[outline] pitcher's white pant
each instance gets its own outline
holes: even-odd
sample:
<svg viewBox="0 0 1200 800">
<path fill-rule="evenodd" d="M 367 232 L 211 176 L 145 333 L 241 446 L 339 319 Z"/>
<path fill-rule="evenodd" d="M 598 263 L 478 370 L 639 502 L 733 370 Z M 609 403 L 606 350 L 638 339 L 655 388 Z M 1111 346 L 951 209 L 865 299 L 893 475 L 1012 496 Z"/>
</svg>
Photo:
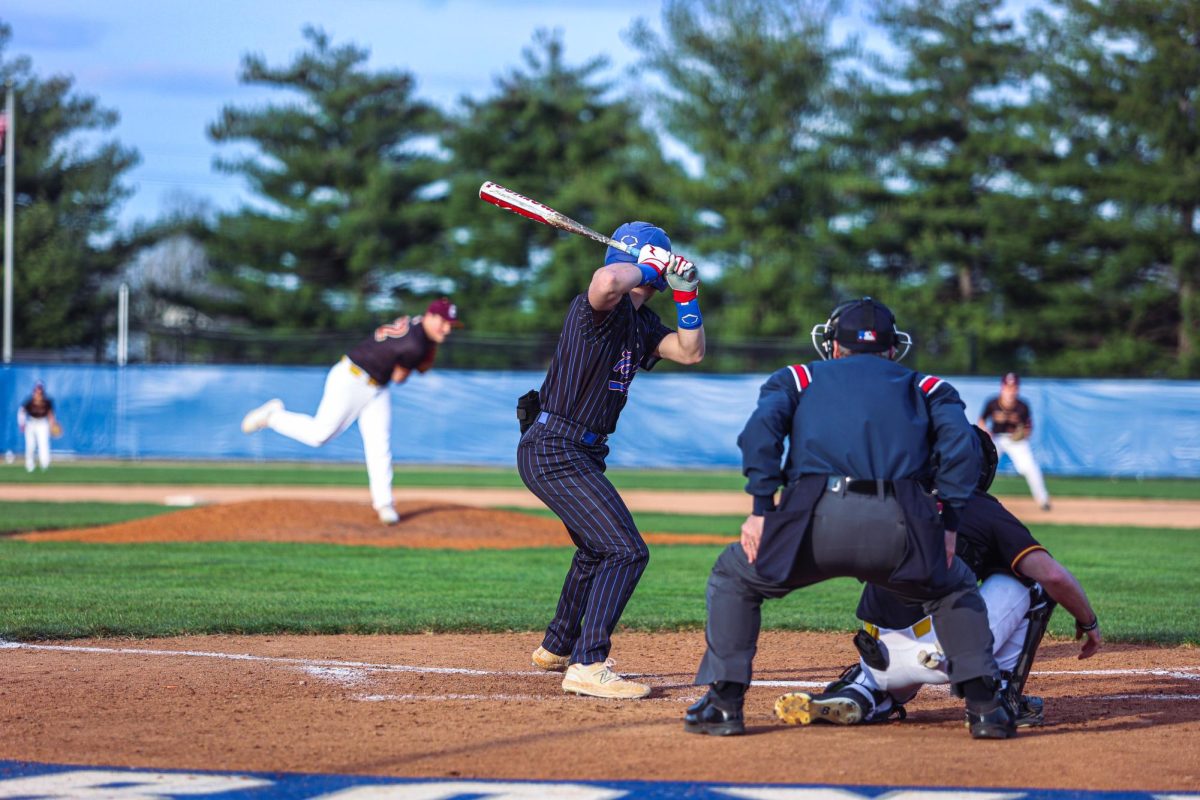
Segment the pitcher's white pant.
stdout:
<svg viewBox="0 0 1200 800">
<path fill-rule="evenodd" d="M 910 701 L 924 684 L 945 684 L 949 682 L 936 632 L 929 617 L 903 630 L 878 629 L 877 639 L 886 647 L 890 660 L 888 670 L 877 670 L 860 661 L 862 668 L 861 685 L 888 692 L 899 704 Z M 993 634 L 995 659 L 1001 671 L 1011 671 L 1015 666 L 1024 641 L 1029 622 L 1026 616 L 1030 607 L 1030 589 L 1009 575 L 996 574 L 986 579 L 979 588 L 987 606 L 989 625 Z M 940 664 L 931 668 L 929 663 Z"/>
<path fill-rule="evenodd" d="M 25 452 L 26 468 L 29 473 L 35 469 L 35 448 L 37 452 L 37 462 L 43 470 L 50 466 L 50 434 L 51 426 L 48 417 L 37 418 L 27 417 L 25 423 Z"/>
<path fill-rule="evenodd" d="M 1035 459 L 1028 439 L 1013 441 L 1010 434 L 998 434 L 993 439 L 1000 457 L 1006 454 L 1010 457 L 1016 470 L 1024 477 L 1036 502 L 1041 506 L 1048 505 L 1049 497 L 1040 468 Z"/>
<path fill-rule="evenodd" d="M 363 444 L 373 508 L 379 509 L 393 506 L 392 488 L 393 472 L 390 443 L 391 415 L 390 397 L 387 388 L 374 385 L 360 369 L 345 357 L 329 370 L 319 406 L 314 416 L 283 410 L 272 413 L 268 420 L 268 428 L 312 447 L 321 447 L 343 432 L 357 420 Z"/>
</svg>

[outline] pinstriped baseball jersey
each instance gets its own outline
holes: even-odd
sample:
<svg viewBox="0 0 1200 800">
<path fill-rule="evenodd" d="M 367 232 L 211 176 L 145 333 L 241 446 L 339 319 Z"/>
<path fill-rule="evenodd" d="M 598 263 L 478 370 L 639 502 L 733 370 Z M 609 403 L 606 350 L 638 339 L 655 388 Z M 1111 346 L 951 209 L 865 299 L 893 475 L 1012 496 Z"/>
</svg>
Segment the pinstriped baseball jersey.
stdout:
<svg viewBox="0 0 1200 800">
<path fill-rule="evenodd" d="M 539 394 L 543 410 L 575 422 L 596 433 L 609 434 L 615 430 L 618 417 L 627 400 L 629 387 L 639 368 L 650 369 L 655 360 L 652 354 L 671 329 L 663 325 L 657 314 L 645 306 L 636 309 L 629 295 L 624 296 L 613 310 L 598 319 L 589 302 L 585 292 L 575 298 L 569 307 L 553 360 Z"/>
</svg>

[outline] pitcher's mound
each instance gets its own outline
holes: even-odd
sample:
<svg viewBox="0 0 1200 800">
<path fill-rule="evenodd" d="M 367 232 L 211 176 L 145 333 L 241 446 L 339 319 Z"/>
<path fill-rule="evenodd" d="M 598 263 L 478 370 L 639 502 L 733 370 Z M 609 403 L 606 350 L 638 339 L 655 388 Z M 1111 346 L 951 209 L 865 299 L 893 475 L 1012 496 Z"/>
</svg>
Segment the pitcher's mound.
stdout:
<svg viewBox="0 0 1200 800">
<path fill-rule="evenodd" d="M 370 506 L 348 502 L 301 500 L 258 500 L 191 508 L 144 519 L 92 528 L 20 534 L 17 538 L 41 541 L 66 540 L 105 543 L 204 541 L 280 541 L 387 547 L 470 549 L 501 549 L 572 546 L 560 520 L 516 512 L 435 502 L 413 501 L 396 505 L 402 521 L 393 527 L 381 524 Z M 731 536 L 649 534 L 644 538 L 651 543 L 727 543 Z"/>
</svg>

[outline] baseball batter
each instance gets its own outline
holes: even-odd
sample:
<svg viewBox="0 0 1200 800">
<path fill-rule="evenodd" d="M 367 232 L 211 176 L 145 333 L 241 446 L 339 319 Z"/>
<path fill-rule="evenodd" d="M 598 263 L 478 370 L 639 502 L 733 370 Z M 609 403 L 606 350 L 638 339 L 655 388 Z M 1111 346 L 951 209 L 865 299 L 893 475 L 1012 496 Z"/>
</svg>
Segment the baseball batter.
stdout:
<svg viewBox="0 0 1200 800">
<path fill-rule="evenodd" d="M 55 415 L 53 400 L 46 394 L 44 384 L 39 381 L 34 384 L 31 394 L 18 408 L 17 419 L 19 429 L 25 438 L 25 459 L 27 472 L 33 473 L 35 466 L 35 453 L 37 465 L 43 470 L 47 470 L 51 462 L 50 439 L 52 434 L 57 435 L 62 431 Z"/>
<path fill-rule="evenodd" d="M 650 686 L 622 678 L 611 670 L 608 660 L 612 633 L 648 562 L 649 552 L 623 500 L 604 475 L 608 436 L 612 434 L 636 373 L 664 358 L 683 364 L 697 364 L 705 353 L 705 337 L 697 296 L 698 283 L 692 263 L 670 252 L 671 243 L 664 230 L 645 222 L 631 222 L 618 227 L 612 238 L 634 247 L 638 260 L 610 246 L 603 266 L 594 272 L 588 290 L 571 301 L 552 362 L 537 396 L 538 408 L 528 410 L 517 454 L 518 471 L 527 487 L 561 518 L 576 548 L 553 618 L 531 660 L 536 668 L 565 672 L 561 687 L 565 692 L 608 698 L 639 698 L 648 695 Z M 679 331 L 670 330 L 645 303 L 654 293 L 670 286 L 675 294 Z"/>
<path fill-rule="evenodd" d="M 980 580 L 994 642 L 994 653 L 1005 684 L 1004 696 L 1018 726 L 1040 725 L 1044 719 L 1042 699 L 1021 694 L 1054 606 L 1059 603 L 1076 618 L 1076 638 L 1085 638 L 1078 658 L 1090 658 L 1103 643 L 1098 620 L 1083 589 L 1073 574 L 1057 561 L 1001 503 L 986 493 L 994 474 L 995 454 L 960 519 L 957 553 Z M 787 724 L 874 722 L 905 715 L 903 704 L 911 700 L 923 685 L 949 683 L 946 662 L 933 621 L 917 606 L 880 587 L 869 585 L 863 592 L 857 613 L 865 625 L 855 638 L 861 661 L 820 694 L 788 693 L 776 700 L 776 716 Z"/>
<path fill-rule="evenodd" d="M 242 431 L 248 434 L 266 428 L 313 447 L 321 447 L 343 432 L 357 420 L 363 444 L 372 502 L 381 522 L 392 525 L 399 521 L 392 495 L 391 411 L 389 385 L 403 383 L 414 370 L 423 373 L 432 368 L 438 347 L 460 323 L 457 308 L 447 297 L 432 302 L 422 316 L 398 318 L 377 328 L 372 335 L 360 342 L 329 370 L 317 412 L 312 416 L 285 410 L 282 400 L 273 399 L 248 413 L 242 421 Z"/>
<path fill-rule="evenodd" d="M 1040 469 L 1033 455 L 1029 440 L 1033 426 L 1029 406 L 1018 396 L 1019 378 L 1015 373 L 1009 372 L 1002 378 L 1000 395 L 988 400 L 977 422 L 980 428 L 991 431 L 999 456 L 1009 455 L 1015 468 L 1025 479 L 1035 500 L 1042 510 L 1051 510 L 1050 498 Z"/>
</svg>

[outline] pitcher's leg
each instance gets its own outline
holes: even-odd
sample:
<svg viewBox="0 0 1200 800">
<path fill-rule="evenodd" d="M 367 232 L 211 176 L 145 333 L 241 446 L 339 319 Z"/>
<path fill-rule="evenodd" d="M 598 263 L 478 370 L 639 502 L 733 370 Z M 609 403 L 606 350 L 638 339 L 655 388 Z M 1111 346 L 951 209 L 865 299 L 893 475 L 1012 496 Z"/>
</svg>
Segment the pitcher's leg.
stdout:
<svg viewBox="0 0 1200 800">
<path fill-rule="evenodd" d="M 362 438 L 372 504 L 376 510 L 393 508 L 392 486 L 393 478 L 393 461 L 390 443 L 391 427 L 391 413 L 390 392 L 384 389 L 378 391 L 375 397 L 368 401 L 358 416 L 359 431 Z"/>
<path fill-rule="evenodd" d="M 283 435 L 313 447 L 321 447 L 342 432 L 354 421 L 363 408 L 380 390 L 353 376 L 349 371 L 347 363 L 343 360 L 330 369 L 327 375 L 321 400 L 315 416 L 283 410 L 273 412 L 268 421 L 268 427 Z"/>
</svg>

